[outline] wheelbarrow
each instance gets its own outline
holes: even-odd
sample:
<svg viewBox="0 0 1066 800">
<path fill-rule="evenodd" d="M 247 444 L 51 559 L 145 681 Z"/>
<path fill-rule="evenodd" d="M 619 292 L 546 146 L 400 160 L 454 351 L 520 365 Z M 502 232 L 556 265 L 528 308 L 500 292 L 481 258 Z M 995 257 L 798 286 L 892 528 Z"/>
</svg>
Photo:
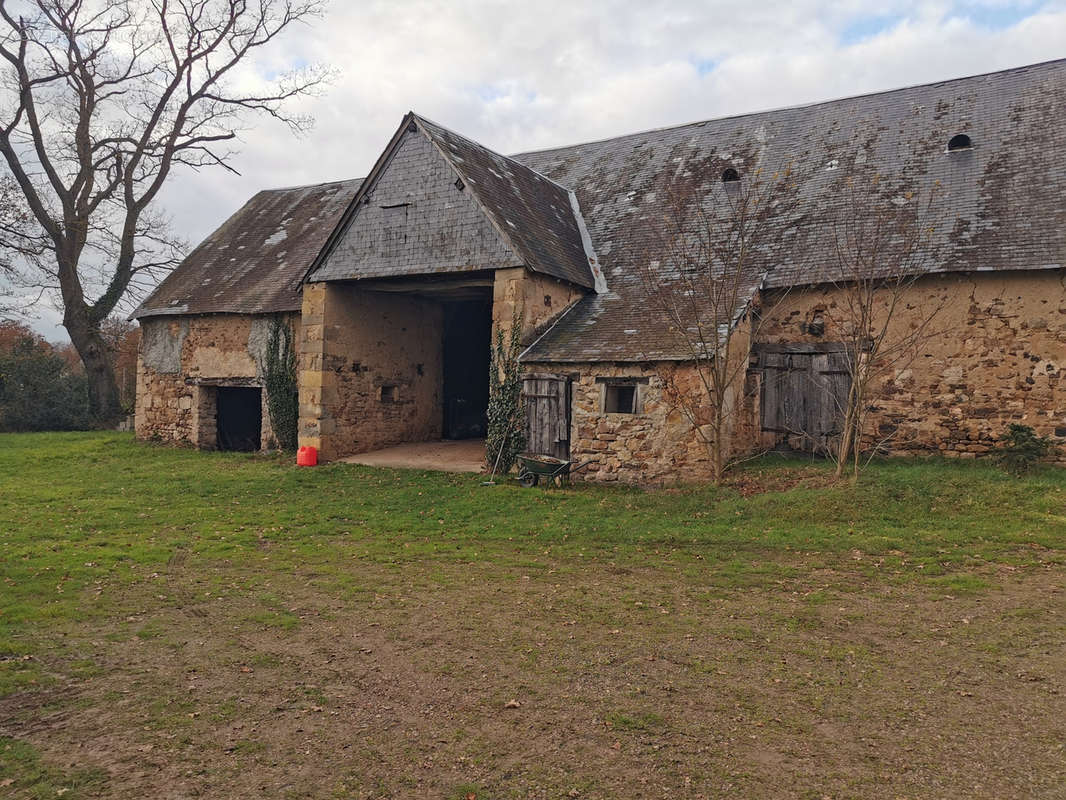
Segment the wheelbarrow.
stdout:
<svg viewBox="0 0 1066 800">
<path fill-rule="evenodd" d="M 536 486 L 543 477 L 549 485 L 557 479 L 561 483 L 567 480 L 569 476 L 588 465 L 590 461 L 575 465 L 574 462 L 543 455 L 523 454 L 518 456 L 519 466 L 519 474 L 518 479 L 521 486 L 528 488 Z"/>
</svg>

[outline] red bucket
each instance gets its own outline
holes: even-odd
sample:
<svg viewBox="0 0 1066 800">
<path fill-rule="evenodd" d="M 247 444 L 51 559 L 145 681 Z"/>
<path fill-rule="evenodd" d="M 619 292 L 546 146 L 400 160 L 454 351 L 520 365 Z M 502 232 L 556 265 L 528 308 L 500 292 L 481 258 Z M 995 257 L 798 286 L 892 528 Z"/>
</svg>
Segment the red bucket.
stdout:
<svg viewBox="0 0 1066 800">
<path fill-rule="evenodd" d="M 316 466 L 318 462 L 317 455 L 317 448 L 310 446 L 301 446 L 298 450 L 296 462 L 298 466 Z"/>
</svg>

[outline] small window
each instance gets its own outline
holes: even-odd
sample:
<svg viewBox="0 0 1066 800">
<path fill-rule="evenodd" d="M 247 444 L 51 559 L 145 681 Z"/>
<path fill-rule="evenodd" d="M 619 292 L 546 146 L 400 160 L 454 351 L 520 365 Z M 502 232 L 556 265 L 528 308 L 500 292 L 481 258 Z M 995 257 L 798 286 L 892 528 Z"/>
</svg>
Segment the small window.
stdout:
<svg viewBox="0 0 1066 800">
<path fill-rule="evenodd" d="M 973 146 L 970 137 L 964 134 L 957 134 L 949 140 L 947 148 L 949 152 L 969 149 Z"/>
<path fill-rule="evenodd" d="M 397 399 L 397 387 L 394 385 L 382 385 L 380 388 L 380 401 L 383 403 L 394 403 Z"/>
<path fill-rule="evenodd" d="M 605 413 L 633 414 L 637 413 L 637 389 L 636 385 L 618 384 L 605 384 L 604 407 Z"/>
<path fill-rule="evenodd" d="M 722 183 L 730 183 L 739 181 L 739 175 L 736 169 L 732 168 L 726 168 L 722 174 Z"/>
</svg>

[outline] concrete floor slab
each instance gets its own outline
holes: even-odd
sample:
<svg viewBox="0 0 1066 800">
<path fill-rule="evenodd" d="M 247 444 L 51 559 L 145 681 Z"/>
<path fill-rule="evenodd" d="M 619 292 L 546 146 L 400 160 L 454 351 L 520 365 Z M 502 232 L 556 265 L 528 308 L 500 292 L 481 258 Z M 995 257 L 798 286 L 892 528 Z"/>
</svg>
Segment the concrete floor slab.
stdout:
<svg viewBox="0 0 1066 800">
<path fill-rule="evenodd" d="M 447 440 L 409 443 L 339 459 L 340 462 L 378 467 L 399 468 L 478 473 L 483 471 L 485 466 L 485 441 L 481 439 Z"/>
</svg>

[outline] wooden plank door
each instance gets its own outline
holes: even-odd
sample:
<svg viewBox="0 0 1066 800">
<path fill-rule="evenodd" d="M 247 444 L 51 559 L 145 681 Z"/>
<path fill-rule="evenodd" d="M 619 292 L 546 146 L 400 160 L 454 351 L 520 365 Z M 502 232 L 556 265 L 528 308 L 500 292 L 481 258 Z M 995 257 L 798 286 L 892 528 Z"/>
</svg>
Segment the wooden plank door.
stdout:
<svg viewBox="0 0 1066 800">
<path fill-rule="evenodd" d="M 760 404 L 761 428 L 765 435 L 764 441 L 771 447 L 827 454 L 835 448 L 842 426 L 844 406 L 850 385 L 845 352 L 841 351 L 803 351 L 792 347 L 784 352 L 763 352 L 760 359 L 762 376 Z"/>
<path fill-rule="evenodd" d="M 815 451 L 824 453 L 835 452 L 843 426 L 844 413 L 851 382 L 846 355 L 844 352 L 829 352 L 812 355 L 811 378 L 815 387 L 811 394 L 815 401 L 809 416 L 808 429 Z"/>
<path fill-rule="evenodd" d="M 571 384 L 568 376 L 548 374 L 530 374 L 523 377 L 523 396 L 526 414 L 526 451 L 532 454 L 549 456 L 566 460 L 570 458 L 570 430 Z"/>
</svg>

